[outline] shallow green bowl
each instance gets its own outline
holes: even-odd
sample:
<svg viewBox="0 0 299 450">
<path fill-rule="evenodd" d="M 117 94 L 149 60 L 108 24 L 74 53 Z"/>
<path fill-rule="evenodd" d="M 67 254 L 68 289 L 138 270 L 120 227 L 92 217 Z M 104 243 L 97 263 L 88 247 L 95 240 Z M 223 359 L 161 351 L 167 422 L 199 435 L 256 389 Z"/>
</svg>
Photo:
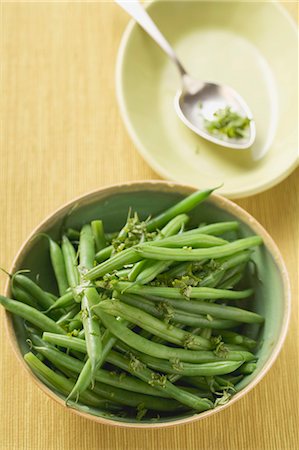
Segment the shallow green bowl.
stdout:
<svg viewBox="0 0 299 450">
<path fill-rule="evenodd" d="M 159 427 L 191 422 L 212 415 L 233 404 L 242 397 L 258 383 L 270 368 L 277 357 L 286 335 L 290 311 L 290 291 L 288 275 L 282 258 L 276 245 L 261 225 L 250 215 L 234 203 L 220 196 L 212 195 L 208 200 L 193 210 L 191 214 L 191 225 L 207 222 L 238 220 L 240 224 L 240 237 L 256 234 L 263 236 L 264 245 L 255 250 L 253 257 L 258 269 L 258 282 L 252 277 L 249 282 L 254 284 L 256 295 L 251 308 L 265 317 L 265 325 L 258 335 L 259 343 L 257 369 L 253 374 L 244 378 L 238 386 L 238 390 L 229 403 L 203 413 L 168 417 L 153 422 L 139 421 L 133 419 L 113 417 L 104 412 L 78 404 L 76 409 L 70 409 L 78 414 L 95 421 L 112 425 L 138 427 Z M 138 212 L 142 219 L 150 215 L 155 215 L 195 190 L 193 187 L 158 181 L 145 181 L 107 187 L 83 196 L 63 206 L 43 221 L 32 233 L 18 252 L 10 270 L 11 273 L 21 269 L 30 269 L 30 275 L 33 279 L 39 274 L 40 285 L 49 291 L 55 284 L 49 260 L 48 245 L 45 239 L 31 239 L 39 233 L 46 232 L 55 239 L 59 238 L 62 226 L 65 225 L 76 228 L 96 218 L 102 218 L 106 231 L 111 232 L 119 229 L 125 221 L 129 207 Z M 23 355 L 29 351 L 23 321 L 6 312 L 6 326 L 14 350 L 19 360 L 33 379 L 46 394 L 64 406 L 64 397 L 48 388 L 32 373 L 23 360 Z M 8 281 L 5 290 L 5 295 L 10 296 L 10 282 Z M 72 209 L 71 214 L 66 218 Z"/>
</svg>

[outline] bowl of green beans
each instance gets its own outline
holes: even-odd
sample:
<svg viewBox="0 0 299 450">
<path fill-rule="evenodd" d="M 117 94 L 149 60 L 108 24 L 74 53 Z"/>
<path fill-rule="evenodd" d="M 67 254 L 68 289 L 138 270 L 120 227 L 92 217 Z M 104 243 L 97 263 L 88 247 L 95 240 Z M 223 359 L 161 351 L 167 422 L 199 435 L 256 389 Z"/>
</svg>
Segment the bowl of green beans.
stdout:
<svg viewBox="0 0 299 450">
<path fill-rule="evenodd" d="M 262 226 L 238 205 L 214 193 L 212 189 L 198 191 L 191 187 L 160 181 L 146 181 L 106 187 L 81 197 L 63 206 L 40 224 L 22 246 L 13 263 L 5 290 L 0 302 L 5 309 L 7 330 L 15 353 L 32 378 L 46 394 L 75 413 L 101 423 L 135 427 L 161 427 L 186 423 L 209 416 L 233 404 L 257 384 L 271 367 L 281 348 L 286 334 L 290 310 L 290 290 L 287 272 L 278 248 Z"/>
</svg>

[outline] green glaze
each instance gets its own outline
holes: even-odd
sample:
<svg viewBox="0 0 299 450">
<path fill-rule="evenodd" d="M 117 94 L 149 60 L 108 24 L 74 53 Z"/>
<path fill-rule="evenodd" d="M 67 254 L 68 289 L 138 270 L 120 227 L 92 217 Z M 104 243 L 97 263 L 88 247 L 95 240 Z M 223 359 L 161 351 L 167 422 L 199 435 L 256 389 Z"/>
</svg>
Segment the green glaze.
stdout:
<svg viewBox="0 0 299 450">
<path fill-rule="evenodd" d="M 138 212 L 142 218 L 159 213 L 192 191 L 190 189 L 161 182 L 124 185 L 117 189 L 113 188 L 108 188 L 80 199 L 79 206 L 75 208 L 67 220 L 66 226 L 78 229 L 85 223 L 97 218 L 102 218 L 106 232 L 112 232 L 122 227 L 126 220 L 129 207 Z M 247 376 L 238 384 L 238 389 L 244 388 L 259 374 L 270 357 L 273 350 L 281 337 L 285 306 L 283 290 L 284 287 L 280 270 L 272 255 L 264 245 L 255 249 L 252 258 L 258 266 L 258 275 L 262 282 L 257 281 L 253 274 L 253 265 L 249 264 L 250 269 L 248 275 L 247 286 L 253 285 L 256 292 L 255 300 L 249 300 L 247 306 L 265 317 L 265 326 L 261 329 L 250 327 L 252 339 L 258 339 L 258 354 L 259 358 L 257 368 L 252 375 Z M 55 285 L 55 279 L 52 275 L 50 262 L 47 242 L 43 238 L 28 239 L 15 264 L 13 270 L 24 268 L 30 269 L 33 280 L 39 272 L 41 286 L 47 290 L 53 289 Z M 229 212 L 225 208 L 233 208 L 219 197 L 215 196 L 201 204 L 190 213 L 190 228 L 204 222 L 208 223 L 223 221 L 240 220 L 234 213 Z M 37 229 L 35 233 L 46 232 L 54 239 L 59 239 L 64 218 L 73 205 L 68 205 L 57 212 Z M 15 318 L 13 322 L 17 341 L 22 354 L 28 352 L 29 348 L 25 341 L 26 334 L 22 320 Z M 247 223 L 241 222 L 237 234 L 239 238 L 258 233 L 258 229 L 252 230 Z M 165 416 L 159 420 L 167 422 L 186 417 L 186 413 L 178 417 Z M 90 413 L 106 417 L 107 415 L 99 410 L 95 412 L 90 408 Z M 84 406 L 78 404 L 76 408 L 84 410 Z M 134 422 L 136 419 L 125 419 L 120 420 Z"/>
</svg>

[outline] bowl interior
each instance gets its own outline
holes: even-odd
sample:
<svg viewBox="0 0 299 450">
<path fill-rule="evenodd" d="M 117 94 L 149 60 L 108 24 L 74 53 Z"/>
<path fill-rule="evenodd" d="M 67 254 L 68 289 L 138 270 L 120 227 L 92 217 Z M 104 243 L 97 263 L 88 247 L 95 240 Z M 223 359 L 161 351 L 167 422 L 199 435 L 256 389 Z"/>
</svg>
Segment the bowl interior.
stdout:
<svg viewBox="0 0 299 450">
<path fill-rule="evenodd" d="M 297 62 L 297 33 L 295 24 L 278 2 L 227 1 L 191 1 L 177 2 L 154 1 L 147 6 L 148 12 L 174 48 L 187 71 L 196 78 L 231 86 L 245 99 L 254 116 L 257 130 L 257 138 L 251 149 L 241 151 L 224 148 L 204 140 L 186 127 L 177 116 L 173 104 L 175 95 L 181 84 L 176 66 L 140 27 L 131 23 L 123 37 L 118 57 L 117 76 L 118 97 L 124 121 L 135 144 L 150 165 L 163 177 L 203 188 L 207 186 L 224 183 L 220 193 L 231 198 L 250 195 L 275 184 L 289 173 L 298 163 L 298 113 L 293 99 L 296 94 L 298 73 Z"/>
<path fill-rule="evenodd" d="M 187 193 L 186 188 L 179 191 L 161 183 L 164 189 L 149 186 L 145 187 L 127 187 L 119 191 L 103 190 L 85 197 L 74 205 L 70 205 L 58 211 L 39 227 L 36 232 L 45 232 L 58 240 L 63 226 L 79 228 L 85 223 L 100 217 L 104 223 L 106 232 L 118 231 L 125 222 L 129 208 L 139 213 L 140 217 L 144 219 L 151 215 L 155 215 L 173 204 Z M 253 257 L 255 265 L 251 264 L 246 285 L 253 285 L 256 293 L 254 300 L 250 300 L 247 306 L 251 309 L 258 312 L 266 318 L 264 327 L 259 331 L 252 326 L 249 333 L 259 340 L 258 354 L 259 358 L 257 369 L 252 375 L 245 377 L 238 386 L 238 392 L 246 387 L 261 373 L 273 350 L 279 341 L 283 326 L 285 305 L 284 300 L 284 285 L 280 269 L 270 250 L 265 245 L 255 250 Z M 200 205 L 190 213 L 191 219 L 189 226 L 194 226 L 200 223 L 211 223 L 219 221 L 240 220 L 239 238 L 257 233 L 261 234 L 263 229 L 253 220 L 250 224 L 245 212 L 229 201 L 213 195 L 209 200 Z M 27 241 L 14 264 L 14 270 L 23 269 L 30 269 L 30 275 L 34 280 L 38 275 L 40 285 L 47 290 L 53 290 L 55 283 L 50 264 L 47 240 L 42 237 Z M 18 349 L 22 355 L 30 350 L 26 342 L 26 333 L 22 320 L 14 318 L 13 323 Z M 78 404 L 77 408 L 81 411 L 120 422 L 134 422 L 138 423 L 135 419 L 114 417 L 104 412 Z M 173 421 L 187 416 L 170 416 L 160 419 L 159 423 Z M 253 274 L 257 267 L 257 277 Z M 240 219 L 240 211 L 244 213 Z"/>
</svg>

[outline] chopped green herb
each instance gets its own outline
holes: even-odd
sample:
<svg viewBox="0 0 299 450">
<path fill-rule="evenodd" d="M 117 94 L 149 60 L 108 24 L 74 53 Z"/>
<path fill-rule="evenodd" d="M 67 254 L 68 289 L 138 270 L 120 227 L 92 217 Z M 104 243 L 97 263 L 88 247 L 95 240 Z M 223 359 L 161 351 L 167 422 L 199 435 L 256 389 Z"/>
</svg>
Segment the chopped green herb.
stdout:
<svg viewBox="0 0 299 450">
<path fill-rule="evenodd" d="M 205 119 L 205 126 L 207 130 L 212 134 L 220 134 L 225 135 L 229 138 L 243 138 L 246 134 L 245 130 L 249 127 L 250 121 L 249 117 L 244 117 L 240 116 L 237 112 L 232 111 L 230 107 L 223 108 L 225 109 L 220 109 L 214 113 L 215 120 L 210 121 Z"/>
</svg>

